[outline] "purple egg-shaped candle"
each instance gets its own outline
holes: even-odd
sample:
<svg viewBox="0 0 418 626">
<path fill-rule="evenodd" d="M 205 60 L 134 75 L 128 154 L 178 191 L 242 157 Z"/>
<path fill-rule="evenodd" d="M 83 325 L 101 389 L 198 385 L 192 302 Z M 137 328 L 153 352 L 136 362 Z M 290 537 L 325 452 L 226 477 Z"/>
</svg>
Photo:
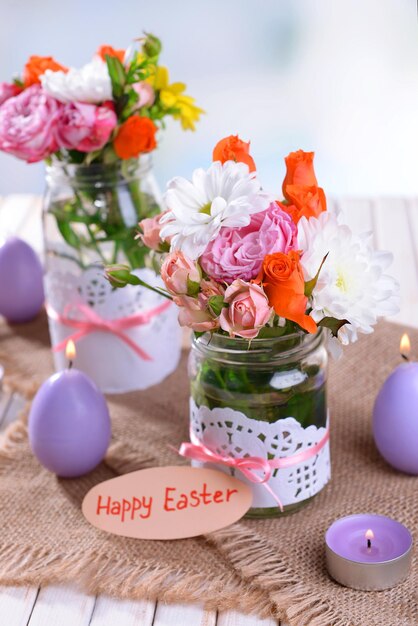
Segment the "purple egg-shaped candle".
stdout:
<svg viewBox="0 0 418 626">
<path fill-rule="evenodd" d="M 383 458 L 396 469 L 409 474 L 418 475 L 418 363 L 409 360 L 410 345 L 408 336 L 404 334 L 401 340 L 401 353 L 405 361 L 394 370 L 384 383 L 376 399 L 373 412 L 373 433 L 376 445 Z"/>
<path fill-rule="evenodd" d="M 111 438 L 111 426 L 109 413 L 105 399 L 92 380 L 82 372 L 71 367 L 72 360 L 75 349 L 71 339 L 67 346 L 67 354 L 70 360 L 70 367 L 51 376 L 39 389 L 32 403 L 28 421 L 29 441 L 33 452 L 43 466 L 61 477 L 75 477 L 83 475 L 96 467 L 105 456 Z"/>
<path fill-rule="evenodd" d="M 11 237 L 0 245 L 0 312 L 9 322 L 16 323 L 28 322 L 37 316 L 44 303 L 43 274 L 42 266 L 36 253 L 26 242 L 16 237 Z"/>
</svg>

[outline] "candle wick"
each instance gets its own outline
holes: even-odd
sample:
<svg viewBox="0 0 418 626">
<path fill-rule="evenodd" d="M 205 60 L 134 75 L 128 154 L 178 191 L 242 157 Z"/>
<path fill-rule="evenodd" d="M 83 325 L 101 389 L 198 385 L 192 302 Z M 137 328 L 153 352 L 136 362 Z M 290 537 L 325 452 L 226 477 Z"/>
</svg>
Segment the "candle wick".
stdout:
<svg viewBox="0 0 418 626">
<path fill-rule="evenodd" d="M 73 361 L 71 360 L 70 359 L 68 366 L 69 371 L 71 369 L 73 365 Z"/>
<path fill-rule="evenodd" d="M 371 549 L 371 539 L 367 539 L 367 548 L 370 549 Z"/>
<path fill-rule="evenodd" d="M 410 359 L 409 358 L 406 354 L 401 353 L 401 355 L 402 359 L 403 359 L 408 362 L 409 362 Z"/>
</svg>

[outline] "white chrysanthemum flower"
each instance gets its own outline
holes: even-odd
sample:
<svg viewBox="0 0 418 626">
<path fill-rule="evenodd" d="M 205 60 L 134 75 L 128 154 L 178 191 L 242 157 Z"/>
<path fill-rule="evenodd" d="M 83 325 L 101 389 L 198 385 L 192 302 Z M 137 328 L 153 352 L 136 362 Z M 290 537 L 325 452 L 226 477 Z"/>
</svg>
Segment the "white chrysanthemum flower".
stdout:
<svg viewBox="0 0 418 626">
<path fill-rule="evenodd" d="M 301 259 L 305 280 L 310 280 L 315 276 L 324 257 L 329 253 L 321 270 L 317 284 L 312 295 L 312 317 L 318 322 L 326 316 L 347 320 L 351 322 L 340 329 L 338 337 L 343 344 L 356 341 L 359 333 L 369 333 L 373 331 L 373 326 L 379 317 L 393 315 L 399 311 L 399 290 L 397 282 L 384 272 L 392 261 L 392 255 L 387 252 L 375 251 L 371 244 L 372 233 L 364 233 L 359 236 L 354 236 L 349 227 L 340 223 L 337 216 L 329 212 L 324 212 L 317 218 L 302 218 L 298 223 L 298 247 L 304 252 Z"/>
<path fill-rule="evenodd" d="M 171 249 L 180 249 L 191 259 L 196 259 L 203 253 L 210 241 L 214 240 L 222 227 L 240 227 L 249 225 L 251 215 L 267 209 L 271 201 L 271 197 L 262 191 L 255 173 L 250 173 L 247 164 L 228 161 L 223 164 L 217 160 L 207 170 L 199 169 L 194 171 L 192 181 L 179 177 L 171 179 L 164 197 L 168 212 L 160 221 L 164 225 L 161 231 L 161 238 L 171 237 Z"/>
<path fill-rule="evenodd" d="M 59 101 L 63 103 L 74 102 L 74 101 L 86 103 L 99 103 L 112 99 L 112 86 L 106 63 L 101 58 L 96 56 L 93 60 L 79 69 L 71 68 L 68 72 L 47 70 L 40 78 L 44 90 Z"/>
</svg>

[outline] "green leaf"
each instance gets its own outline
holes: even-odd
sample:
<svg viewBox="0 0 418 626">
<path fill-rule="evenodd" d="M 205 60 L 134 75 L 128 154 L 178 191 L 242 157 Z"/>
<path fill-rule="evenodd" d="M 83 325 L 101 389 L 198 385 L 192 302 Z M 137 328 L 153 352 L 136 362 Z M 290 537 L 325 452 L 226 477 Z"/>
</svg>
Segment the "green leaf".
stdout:
<svg viewBox="0 0 418 626">
<path fill-rule="evenodd" d="M 339 329 L 345 325 L 351 323 L 346 319 L 339 320 L 333 317 L 325 317 L 317 323 L 318 326 L 327 328 L 331 330 L 333 337 L 337 337 Z"/>
<path fill-rule="evenodd" d="M 81 152 L 77 150 L 68 150 L 68 156 L 71 158 L 69 159 L 71 163 L 80 164 L 84 161 L 86 156 L 85 153 Z"/>
<path fill-rule="evenodd" d="M 222 309 L 228 306 L 225 302 L 222 295 L 214 295 L 216 296 L 211 296 L 208 301 L 208 305 L 213 314 L 217 316 L 221 313 Z"/>
<path fill-rule="evenodd" d="M 75 233 L 70 224 L 67 220 L 59 219 L 57 217 L 57 225 L 60 232 L 66 242 L 69 245 L 74 248 L 79 249 L 81 245 L 81 242 L 77 234 Z"/>
<path fill-rule="evenodd" d="M 312 295 L 312 293 L 317 283 L 319 276 L 321 270 L 327 258 L 329 253 L 327 253 L 324 257 L 314 278 L 309 281 L 308 280 L 305 284 L 305 288 L 304 293 L 308 298 Z"/>
<path fill-rule="evenodd" d="M 122 117 L 122 114 L 129 101 L 129 97 L 128 94 L 123 93 L 120 97 L 115 97 L 115 111 L 118 118 Z M 123 120 L 130 116 L 128 114 L 128 116 L 124 115 Z"/>
<path fill-rule="evenodd" d="M 188 276 L 187 278 L 187 295 L 190 296 L 194 297 L 198 295 L 200 288 L 200 284 L 197 282 L 192 281 Z"/>
<path fill-rule="evenodd" d="M 261 339 L 270 338 L 281 337 L 289 332 L 286 326 L 279 327 L 277 326 L 272 327 L 270 326 L 265 326 L 258 332 L 257 338 Z"/>
<path fill-rule="evenodd" d="M 123 94 L 126 81 L 126 73 L 124 68 L 122 64 L 118 58 L 113 56 L 105 55 L 108 70 L 112 85 L 112 92 L 113 96 L 116 100 L 122 96 Z"/>
</svg>

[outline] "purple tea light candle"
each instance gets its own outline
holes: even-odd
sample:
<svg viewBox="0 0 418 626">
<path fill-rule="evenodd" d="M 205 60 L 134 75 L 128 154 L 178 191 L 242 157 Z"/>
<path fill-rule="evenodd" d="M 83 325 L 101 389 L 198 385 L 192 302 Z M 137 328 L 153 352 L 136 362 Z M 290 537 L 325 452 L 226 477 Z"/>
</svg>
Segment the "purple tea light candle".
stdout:
<svg viewBox="0 0 418 626">
<path fill-rule="evenodd" d="M 407 578 L 410 569 L 412 554 L 412 536 L 408 529 L 400 523 L 385 516 L 369 514 L 356 514 L 339 519 L 330 526 L 325 535 L 327 568 L 331 577 L 342 585 L 358 590 L 371 591 L 390 589 Z"/>
<path fill-rule="evenodd" d="M 409 360 L 410 344 L 408 335 L 404 334 L 401 339 L 400 348 L 401 355 L 404 360 L 387 378 L 377 396 L 373 411 L 373 434 L 376 445 L 380 453 L 387 462 L 400 471 L 418 476 L 418 363 Z"/>
<path fill-rule="evenodd" d="M 110 417 L 105 399 L 92 380 L 79 370 L 72 368 L 72 362 L 75 357 L 75 344 L 70 340 L 67 345 L 66 355 L 69 360 L 69 368 L 53 375 L 45 381 L 38 391 L 32 403 L 28 421 L 29 441 L 33 452 L 44 467 L 62 477 L 77 477 L 89 472 L 101 462 L 107 450 L 111 435 Z"/>
</svg>

